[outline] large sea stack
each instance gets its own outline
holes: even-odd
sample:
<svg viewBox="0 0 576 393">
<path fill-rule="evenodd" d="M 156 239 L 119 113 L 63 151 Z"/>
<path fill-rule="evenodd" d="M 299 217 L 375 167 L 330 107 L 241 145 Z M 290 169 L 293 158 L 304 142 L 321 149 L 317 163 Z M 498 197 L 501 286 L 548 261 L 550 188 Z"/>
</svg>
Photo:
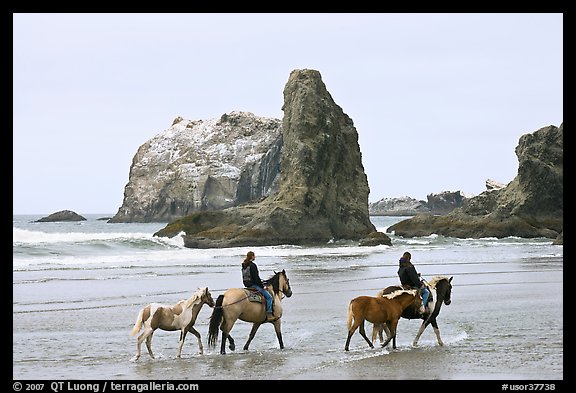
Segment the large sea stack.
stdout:
<svg viewBox="0 0 576 393">
<path fill-rule="evenodd" d="M 293 70 L 284 89 L 284 98 L 282 127 L 283 143 L 280 162 L 280 179 L 278 191 L 260 201 L 221 210 L 193 213 L 170 223 L 154 235 L 172 237 L 184 232 L 184 246 L 194 248 L 209 248 L 243 246 L 323 244 L 333 240 L 360 240 L 374 235 L 375 229 L 369 218 L 368 205 L 369 186 L 363 167 L 357 132 L 352 121 L 332 99 L 317 70 Z M 383 234 L 385 243 L 390 239 Z"/>
<path fill-rule="evenodd" d="M 466 201 L 462 207 L 456 209 L 444 216 L 436 216 L 429 214 L 419 214 L 412 218 L 400 222 L 389 227 L 387 232 L 406 237 L 426 236 L 434 234 L 460 238 L 474 238 L 491 237 L 502 238 L 512 236 L 527 238 L 543 237 L 557 239 L 562 239 L 563 221 L 563 123 L 560 127 L 550 126 L 544 127 L 530 134 L 522 135 L 515 150 L 519 163 L 518 175 L 505 187 L 488 190 Z M 555 240 L 560 245 L 563 240 Z"/>
<path fill-rule="evenodd" d="M 116 214 L 109 222 L 113 223 L 128 222 L 168 222 L 197 211 L 217 210 L 239 205 L 249 201 L 258 200 L 276 191 L 279 177 L 279 158 L 282 145 L 281 120 L 259 117 L 251 113 L 234 111 L 215 119 L 190 121 L 177 116 L 171 127 L 140 146 L 133 159 L 129 174 L 129 181 L 125 188 L 123 203 Z"/>
</svg>

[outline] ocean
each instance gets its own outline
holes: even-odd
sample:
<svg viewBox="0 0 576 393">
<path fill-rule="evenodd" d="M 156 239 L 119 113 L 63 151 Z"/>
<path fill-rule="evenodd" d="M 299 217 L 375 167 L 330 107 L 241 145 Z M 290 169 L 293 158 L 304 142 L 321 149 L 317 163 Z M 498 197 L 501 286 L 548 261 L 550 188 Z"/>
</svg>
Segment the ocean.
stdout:
<svg viewBox="0 0 576 393">
<path fill-rule="evenodd" d="M 180 238 L 156 238 L 151 235 L 166 225 L 161 223 L 133 223 L 111 224 L 101 219 L 112 214 L 86 215 L 86 222 L 35 223 L 42 215 L 13 215 L 13 380 L 189 380 L 193 381 L 288 380 L 409 380 L 560 381 L 564 380 L 563 295 L 563 248 L 546 238 L 461 239 L 438 236 L 403 238 L 391 234 L 392 246 L 361 247 L 351 242 L 335 242 L 315 247 L 284 246 L 207 249 L 187 249 Z M 212 309 L 204 305 L 194 326 L 202 335 L 204 354 L 199 354 L 195 336 L 188 334 L 180 359 L 176 355 L 180 332 L 156 330 L 152 343 L 156 358 L 151 360 L 143 344 L 141 358 L 135 362 L 136 338 L 129 335 L 140 308 L 151 302 L 171 304 L 189 297 L 197 288 L 207 286 L 215 299 L 228 288 L 242 286 L 240 264 L 249 249 L 254 251 L 262 279 L 284 268 L 290 281 L 294 296 L 283 299 L 282 337 L 286 348 L 280 350 L 272 324 L 261 325 L 247 352 L 242 349 L 252 324 L 238 320 L 231 332 L 236 341 L 236 350 L 223 355 L 207 345 L 208 325 Z M 375 295 L 378 290 L 398 283 L 397 271 L 398 261 L 404 251 L 411 251 L 413 263 L 426 280 L 438 275 L 453 276 L 452 304 L 443 306 L 437 322 L 445 345 L 439 347 L 430 325 L 415 348 L 411 344 L 421 321 L 400 319 L 396 348 L 369 347 L 357 331 L 351 339 L 349 352 L 345 352 L 347 305 L 352 298 L 362 295 Z M 371 220 L 380 232 L 406 217 L 371 216 Z"/>
</svg>

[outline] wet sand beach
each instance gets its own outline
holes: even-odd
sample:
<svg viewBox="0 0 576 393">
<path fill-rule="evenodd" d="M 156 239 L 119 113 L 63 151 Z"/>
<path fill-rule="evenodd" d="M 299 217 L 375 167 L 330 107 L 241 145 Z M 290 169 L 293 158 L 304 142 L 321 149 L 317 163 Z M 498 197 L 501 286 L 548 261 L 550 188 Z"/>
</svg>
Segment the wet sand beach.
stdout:
<svg viewBox="0 0 576 393">
<path fill-rule="evenodd" d="M 179 332 L 156 331 L 152 345 L 157 359 L 150 359 L 143 345 L 141 358 L 137 361 L 131 360 L 136 350 L 136 339 L 129 334 L 140 308 L 151 301 L 173 303 L 188 296 L 198 287 L 208 285 L 215 299 L 227 288 L 238 284 L 238 271 L 215 271 L 211 268 L 183 274 L 181 266 L 159 269 L 161 274 L 124 276 L 120 279 L 104 279 L 109 273 L 107 269 L 92 269 L 89 281 L 84 273 L 74 269 L 50 273 L 56 275 L 34 285 L 34 292 L 27 290 L 26 279 L 34 280 L 38 272 L 20 272 L 13 277 L 23 283 L 16 288 L 13 315 L 13 379 L 205 380 L 507 380 L 563 380 L 563 258 L 518 259 L 499 264 L 478 262 L 455 266 L 429 265 L 424 270 L 453 275 L 452 305 L 443 306 L 438 322 L 445 346 L 439 347 L 430 326 L 422 336 L 418 347 L 412 347 L 411 343 L 420 325 L 419 321 L 401 319 L 398 328 L 397 349 L 375 347 L 371 349 L 357 332 L 352 338 L 349 352 L 345 352 L 347 304 L 354 296 L 375 294 L 381 288 L 395 283 L 395 266 L 361 263 L 365 255 L 356 254 L 345 257 L 337 256 L 346 268 L 327 265 L 322 269 L 308 270 L 283 260 L 294 295 L 283 300 L 282 328 L 285 350 L 280 350 L 271 324 L 262 325 L 248 351 L 241 350 L 252 325 L 238 321 L 231 332 L 237 343 L 237 350 L 220 356 L 219 347 L 211 348 L 206 343 L 211 309 L 206 306 L 200 312 L 195 328 L 202 334 L 205 352 L 199 356 L 196 338 L 188 334 L 180 360 L 176 356 Z"/>
</svg>

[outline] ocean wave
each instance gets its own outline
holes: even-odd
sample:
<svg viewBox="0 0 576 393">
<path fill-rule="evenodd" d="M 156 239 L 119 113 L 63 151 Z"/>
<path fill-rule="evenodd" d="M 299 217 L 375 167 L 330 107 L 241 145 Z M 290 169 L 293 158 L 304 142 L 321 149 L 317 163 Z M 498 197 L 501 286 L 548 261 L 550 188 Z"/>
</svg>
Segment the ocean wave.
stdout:
<svg viewBox="0 0 576 393">
<path fill-rule="evenodd" d="M 183 245 L 183 241 L 178 237 L 171 239 L 158 237 L 154 237 L 151 233 L 147 233 L 109 232 L 46 232 L 17 228 L 13 228 L 13 245 L 32 244 L 74 243 L 87 243 L 97 241 L 132 241 L 146 240 L 155 243 L 171 245 Z"/>
</svg>

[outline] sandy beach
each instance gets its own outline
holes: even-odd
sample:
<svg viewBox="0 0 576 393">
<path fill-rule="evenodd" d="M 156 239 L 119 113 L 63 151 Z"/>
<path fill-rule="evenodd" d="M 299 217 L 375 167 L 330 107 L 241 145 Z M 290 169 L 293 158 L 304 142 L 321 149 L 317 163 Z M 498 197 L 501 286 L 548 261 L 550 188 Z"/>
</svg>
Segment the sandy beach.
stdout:
<svg viewBox="0 0 576 393">
<path fill-rule="evenodd" d="M 119 280 L 94 280 L 88 287 L 84 281 L 72 279 L 77 272 L 66 272 L 70 280 L 58 283 L 49 280 L 38 286 L 43 292 L 43 302 L 21 301 L 13 309 L 13 376 L 14 380 L 37 379 L 184 380 L 367 380 L 378 379 L 411 380 L 563 380 L 563 343 L 562 258 L 543 260 L 520 260 L 496 266 L 480 264 L 454 267 L 438 266 L 429 269 L 454 273 L 452 304 L 443 308 L 438 320 L 445 345 L 440 348 L 430 327 L 415 348 L 410 345 L 420 325 L 417 320 L 400 320 L 397 349 L 369 348 L 357 332 L 353 337 L 349 352 L 345 352 L 347 303 L 355 296 L 373 294 L 379 289 L 392 283 L 394 267 L 383 266 L 315 271 L 298 270 L 295 266 L 288 270 L 294 295 L 283 300 L 285 314 L 281 320 L 285 349 L 280 350 L 271 324 L 261 326 L 248 352 L 241 349 L 252 325 L 239 321 L 232 330 L 238 349 L 225 355 L 206 344 L 210 308 L 204 307 L 198 316 L 197 328 L 201 333 L 205 348 L 204 355 L 199 355 L 196 339 L 189 334 L 180 360 L 175 357 L 179 336 L 177 332 L 157 331 L 152 342 L 157 359 L 151 359 L 145 351 L 139 361 L 131 361 L 136 349 L 135 338 L 128 336 L 140 307 L 150 299 L 165 302 L 185 297 L 189 288 L 209 283 L 215 298 L 237 280 L 237 275 L 207 272 L 185 276 L 165 268 L 162 275 L 144 279 L 140 276 Z M 79 296 L 85 300 L 75 302 Z"/>
</svg>

